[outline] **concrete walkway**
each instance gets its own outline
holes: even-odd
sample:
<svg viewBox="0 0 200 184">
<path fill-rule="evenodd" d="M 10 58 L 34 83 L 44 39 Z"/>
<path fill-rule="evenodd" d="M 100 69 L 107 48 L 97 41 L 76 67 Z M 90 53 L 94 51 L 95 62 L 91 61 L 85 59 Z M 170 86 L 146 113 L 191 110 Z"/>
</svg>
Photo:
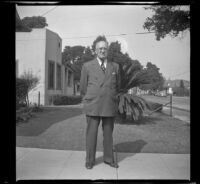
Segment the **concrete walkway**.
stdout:
<svg viewBox="0 0 200 184">
<path fill-rule="evenodd" d="M 60 150 L 46 149 L 30 148 L 16 147 L 16 170 L 17 180 L 48 179 L 91 179 L 89 180 L 106 179 L 116 180 L 125 179 L 173 179 L 190 180 L 190 154 L 165 154 L 137 153 L 116 153 L 114 158 L 118 161 L 119 167 L 118 169 L 112 168 L 109 166 L 104 164 L 103 161 L 102 152 L 97 152 L 96 157 L 96 164 L 92 170 L 87 170 L 84 165 L 85 163 L 85 151 L 80 151 Z"/>
</svg>

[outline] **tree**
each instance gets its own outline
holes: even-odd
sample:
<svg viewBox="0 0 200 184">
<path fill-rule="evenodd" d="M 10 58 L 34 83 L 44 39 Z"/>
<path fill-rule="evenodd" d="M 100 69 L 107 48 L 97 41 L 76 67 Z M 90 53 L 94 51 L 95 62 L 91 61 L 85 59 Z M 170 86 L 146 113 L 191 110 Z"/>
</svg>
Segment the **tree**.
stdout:
<svg viewBox="0 0 200 184">
<path fill-rule="evenodd" d="M 78 65 L 78 63 L 80 63 L 82 56 L 83 58 L 85 47 L 81 46 L 77 46 L 69 47 L 71 46 L 67 46 L 64 49 L 63 53 L 62 51 L 62 60 L 63 64 L 71 67 L 75 72 L 74 74 L 75 80 L 79 80 L 80 78 L 80 70 L 79 72 L 80 68 L 76 65 Z"/>
<path fill-rule="evenodd" d="M 26 71 L 19 77 L 25 81 L 27 87 L 26 102 L 27 106 L 29 106 L 29 100 L 28 93 L 32 90 L 38 85 L 39 81 L 39 77 L 38 77 L 35 75 L 34 75 L 32 71 Z"/>
<path fill-rule="evenodd" d="M 140 85 L 140 88 L 146 90 L 154 90 L 152 91 L 158 90 L 162 90 L 164 87 L 164 81 L 165 81 L 163 76 L 162 75 L 159 71 L 160 70 L 156 65 L 151 63 L 152 62 L 147 62 L 146 67 L 146 72 L 150 74 L 148 75 L 151 76 L 149 80 L 150 81 L 149 84 Z"/>
<path fill-rule="evenodd" d="M 19 78 L 16 78 L 16 109 L 19 109 L 22 105 L 27 104 L 26 101 L 27 96 L 28 92 L 28 89 L 27 80 Z"/>
<path fill-rule="evenodd" d="M 64 51 L 62 53 L 62 63 L 67 66 L 70 66 L 75 72 L 75 81 L 79 81 L 80 80 L 80 76 L 81 70 L 83 63 L 84 63 L 93 59 L 94 57 L 90 48 L 90 47 L 79 46 L 75 46 L 71 47 L 70 46 L 66 46 L 64 49 Z"/>
<path fill-rule="evenodd" d="M 118 63 L 119 65 L 121 80 L 120 78 L 120 83 L 119 92 L 117 95 L 119 103 L 118 105 L 119 113 L 125 118 L 126 118 L 127 112 L 130 111 L 131 113 L 131 118 L 135 120 L 137 120 L 144 112 L 145 108 L 150 108 L 149 104 L 142 98 L 136 95 L 130 94 L 127 93 L 129 89 L 136 87 L 142 84 L 146 84 L 150 82 L 149 79 L 151 78 L 149 74 L 146 70 L 143 69 L 143 67 L 138 60 L 134 60 L 130 58 L 128 54 L 123 54 L 121 51 L 121 47 L 120 43 L 116 41 L 117 42 L 112 42 L 109 47 L 108 57 L 109 61 Z"/>
<path fill-rule="evenodd" d="M 74 72 L 74 96 L 75 94 L 75 83 L 79 82 L 81 73 L 81 71 L 83 63 L 84 63 L 93 59 L 94 57 L 92 53 L 92 50 L 88 47 L 80 46 L 80 45 L 78 46 L 72 46 L 74 47 L 67 46 L 65 47 L 63 52 L 62 53 L 62 63 L 66 66 L 71 67 Z"/>
<path fill-rule="evenodd" d="M 31 17 L 25 17 L 22 19 L 22 23 L 26 26 L 30 28 L 43 28 L 49 25 L 46 23 L 46 18 L 41 16 L 33 16 Z"/>
<path fill-rule="evenodd" d="M 183 80 L 180 80 L 180 88 L 184 89 L 185 88 Z"/>
<path fill-rule="evenodd" d="M 144 9 L 149 9 L 153 11 L 154 13 L 154 15 L 150 18 L 149 16 L 146 20 L 143 26 L 143 27 L 149 31 L 155 31 L 156 40 L 158 40 L 158 41 L 162 38 L 163 38 L 167 35 L 171 35 L 169 36 L 174 37 L 178 36 L 179 32 L 182 32 L 190 29 L 190 14 L 188 10 L 184 10 L 180 8 L 182 8 L 182 6 L 170 6 L 163 5 L 159 6 L 151 6 Z"/>
<path fill-rule="evenodd" d="M 84 53 L 81 59 L 83 60 L 80 62 L 84 63 L 93 59 L 94 58 L 94 54 L 90 47 L 86 47 L 84 51 Z"/>
</svg>

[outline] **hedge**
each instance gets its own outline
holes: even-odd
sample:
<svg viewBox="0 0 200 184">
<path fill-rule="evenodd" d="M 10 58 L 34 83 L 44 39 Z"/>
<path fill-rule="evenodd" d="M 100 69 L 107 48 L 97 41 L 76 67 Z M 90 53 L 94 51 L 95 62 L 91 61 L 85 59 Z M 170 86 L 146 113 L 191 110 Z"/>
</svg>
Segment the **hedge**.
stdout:
<svg viewBox="0 0 200 184">
<path fill-rule="evenodd" d="M 60 95 L 56 95 L 54 96 L 53 97 L 53 104 L 56 105 L 73 105 L 81 103 L 82 98 L 80 97 L 82 96 L 68 96 Z"/>
</svg>

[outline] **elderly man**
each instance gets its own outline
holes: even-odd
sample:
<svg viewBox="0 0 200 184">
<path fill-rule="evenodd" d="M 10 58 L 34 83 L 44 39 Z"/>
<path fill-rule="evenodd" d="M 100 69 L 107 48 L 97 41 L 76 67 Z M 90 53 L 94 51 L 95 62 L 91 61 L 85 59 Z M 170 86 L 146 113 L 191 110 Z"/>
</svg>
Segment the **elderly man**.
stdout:
<svg viewBox="0 0 200 184">
<path fill-rule="evenodd" d="M 107 61 L 108 49 L 108 42 L 104 36 L 100 36 L 94 41 L 96 57 L 94 60 L 88 62 L 83 65 L 81 73 L 80 88 L 81 94 L 83 98 L 83 109 L 86 116 L 87 123 L 86 138 L 86 163 L 85 165 L 87 169 L 92 169 L 95 164 L 95 160 L 96 148 L 97 140 L 98 128 L 100 121 L 102 121 L 103 137 L 104 158 L 104 162 L 114 168 L 118 168 L 118 164 L 114 161 L 113 146 L 113 136 L 112 136 L 114 125 L 114 119 L 118 111 L 118 101 L 116 95 L 119 88 L 119 68 L 118 64 L 111 62 Z"/>
</svg>

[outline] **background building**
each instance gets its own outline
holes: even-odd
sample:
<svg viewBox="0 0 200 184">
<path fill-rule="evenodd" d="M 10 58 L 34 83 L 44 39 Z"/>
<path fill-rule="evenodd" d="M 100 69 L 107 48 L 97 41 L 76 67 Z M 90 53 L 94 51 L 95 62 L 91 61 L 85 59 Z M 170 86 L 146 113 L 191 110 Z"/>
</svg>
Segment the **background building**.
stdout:
<svg viewBox="0 0 200 184">
<path fill-rule="evenodd" d="M 62 40 L 58 34 L 46 28 L 39 28 L 33 29 L 29 32 L 16 32 L 16 77 L 20 77 L 24 72 L 30 72 L 34 75 L 38 76 L 40 80 L 36 88 L 32 90 L 29 94 L 29 98 L 30 102 L 34 103 L 38 103 L 38 94 L 40 91 L 40 103 L 44 105 L 51 105 L 53 95 L 69 95 L 73 93 L 73 72 L 71 68 L 65 67 L 62 63 Z"/>
</svg>

